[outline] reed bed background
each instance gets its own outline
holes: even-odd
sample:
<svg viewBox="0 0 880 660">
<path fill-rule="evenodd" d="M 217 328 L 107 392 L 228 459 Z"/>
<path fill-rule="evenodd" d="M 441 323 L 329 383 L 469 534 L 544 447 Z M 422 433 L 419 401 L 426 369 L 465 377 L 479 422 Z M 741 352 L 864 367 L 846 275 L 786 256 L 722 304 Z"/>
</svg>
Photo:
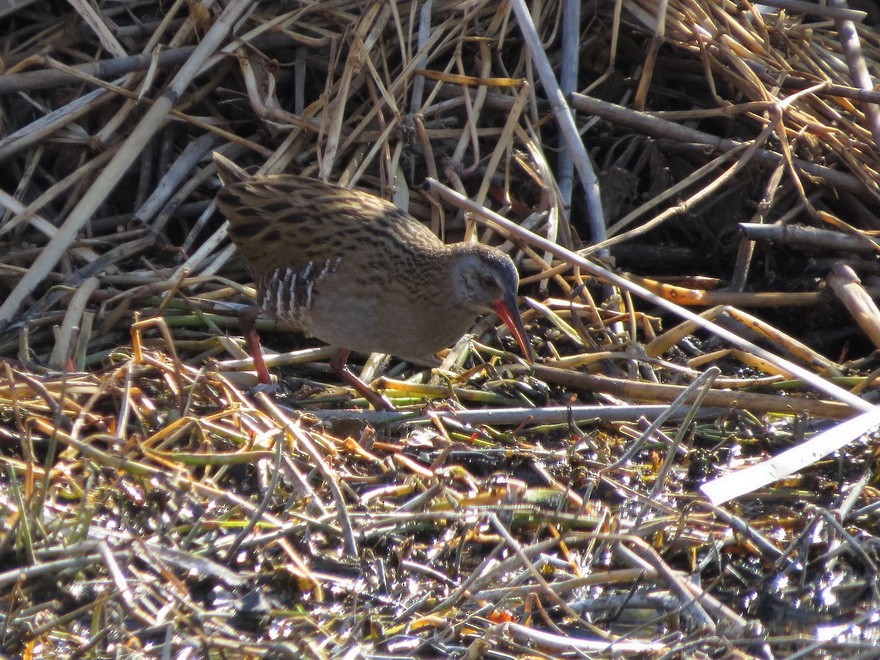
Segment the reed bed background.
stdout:
<svg viewBox="0 0 880 660">
<path fill-rule="evenodd" d="M 66 3 L 22 0 L 0 4 L 0 456 L 0 649 L 10 657 L 698 657 L 868 657 L 877 645 L 878 503 L 873 422 L 800 471 L 715 507 L 698 487 L 786 450 L 858 413 L 875 415 L 880 315 L 875 306 L 880 198 L 879 40 L 871 15 L 835 0 L 828 7 L 784 0 L 765 3 L 693 0 L 592 2 L 358 1 Z M 254 292 L 214 207 L 213 149 L 263 172 L 304 173 L 392 198 L 448 240 L 478 238 L 509 250 L 521 268 L 524 317 L 541 360 L 531 369 L 489 318 L 433 367 L 371 357 L 361 368 L 397 404 L 399 413 L 374 413 L 331 379 L 326 347 L 260 323 L 280 388 L 259 391 L 238 330 L 237 311 Z M 483 208 L 505 216 L 513 227 L 486 220 Z"/>
</svg>

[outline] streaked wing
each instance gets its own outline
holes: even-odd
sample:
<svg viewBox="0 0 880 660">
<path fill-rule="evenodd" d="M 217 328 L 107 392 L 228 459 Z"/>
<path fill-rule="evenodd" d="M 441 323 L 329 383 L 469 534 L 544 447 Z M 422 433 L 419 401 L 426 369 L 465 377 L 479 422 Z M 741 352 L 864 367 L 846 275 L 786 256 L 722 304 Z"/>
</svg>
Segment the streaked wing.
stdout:
<svg viewBox="0 0 880 660">
<path fill-rule="evenodd" d="M 264 275 L 281 268 L 323 262 L 329 259 L 345 258 L 360 251 L 364 242 L 388 241 L 396 243 L 403 239 L 410 243 L 422 244 L 429 249 L 439 243 L 438 239 L 423 225 L 391 203 L 366 192 L 347 189 L 307 177 L 288 175 L 250 177 L 244 180 L 227 183 L 217 195 L 219 209 L 230 221 L 229 234 L 256 275 Z"/>
</svg>

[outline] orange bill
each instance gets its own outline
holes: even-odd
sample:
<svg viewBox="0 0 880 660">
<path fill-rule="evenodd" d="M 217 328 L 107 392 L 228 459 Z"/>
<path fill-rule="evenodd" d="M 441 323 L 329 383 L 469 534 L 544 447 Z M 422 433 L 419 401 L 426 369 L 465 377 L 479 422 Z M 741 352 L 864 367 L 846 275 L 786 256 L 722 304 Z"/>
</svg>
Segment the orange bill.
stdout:
<svg viewBox="0 0 880 660">
<path fill-rule="evenodd" d="M 515 298 L 512 295 L 509 300 L 497 300 L 494 305 L 495 312 L 509 328 L 527 360 L 530 364 L 535 362 L 535 356 L 519 313 Z"/>
</svg>

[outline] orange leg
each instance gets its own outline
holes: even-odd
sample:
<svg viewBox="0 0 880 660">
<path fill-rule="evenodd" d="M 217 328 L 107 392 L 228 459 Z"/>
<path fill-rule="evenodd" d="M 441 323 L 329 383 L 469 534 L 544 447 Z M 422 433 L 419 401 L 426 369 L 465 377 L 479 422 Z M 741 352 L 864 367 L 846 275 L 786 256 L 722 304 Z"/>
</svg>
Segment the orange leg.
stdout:
<svg viewBox="0 0 880 660">
<path fill-rule="evenodd" d="M 334 354 L 330 364 L 333 371 L 345 382 L 352 387 L 355 391 L 366 399 L 376 410 L 389 411 L 396 410 L 388 398 L 372 389 L 355 375 L 347 366 L 347 361 L 350 353 L 350 349 L 340 349 Z"/>
<path fill-rule="evenodd" d="M 266 385 L 273 384 L 269 372 L 262 355 L 260 339 L 255 327 L 255 321 L 261 310 L 255 306 L 251 306 L 241 311 L 239 315 L 240 326 L 247 343 L 254 365 L 260 383 Z"/>
</svg>

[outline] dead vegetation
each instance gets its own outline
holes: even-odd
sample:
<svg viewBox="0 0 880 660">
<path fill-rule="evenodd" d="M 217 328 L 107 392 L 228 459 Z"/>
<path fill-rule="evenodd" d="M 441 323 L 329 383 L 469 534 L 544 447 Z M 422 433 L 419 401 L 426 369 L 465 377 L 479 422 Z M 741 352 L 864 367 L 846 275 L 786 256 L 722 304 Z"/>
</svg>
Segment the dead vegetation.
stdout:
<svg viewBox="0 0 880 660">
<path fill-rule="evenodd" d="M 879 33 L 841 0 L 822 7 L 780 0 L 758 7 L 742 1 L 494 2 L 335 2 L 66 4 L 7 0 L 0 24 L 0 361 L 2 648 L 9 657 L 633 657 L 870 657 L 876 653 L 878 526 L 873 430 L 880 322 L 874 302 L 880 203 Z M 362 369 L 398 405 L 399 413 L 368 412 L 328 375 L 329 349 L 262 323 L 264 343 L 283 352 L 267 361 L 284 384 L 274 394 L 256 391 L 235 315 L 251 291 L 212 202 L 218 184 L 210 157 L 213 149 L 265 172 L 298 172 L 373 191 L 407 208 L 448 240 L 476 236 L 510 250 L 523 273 L 524 317 L 541 360 L 533 370 L 518 359 L 509 338 L 484 321 L 435 368 L 370 358 Z M 779 481 L 740 484 L 740 496 L 714 507 L 699 486 L 775 455 L 859 412 L 862 426 L 843 426 L 834 453 Z M 595 164 L 601 195 L 600 211 L 584 146 Z"/>
</svg>

